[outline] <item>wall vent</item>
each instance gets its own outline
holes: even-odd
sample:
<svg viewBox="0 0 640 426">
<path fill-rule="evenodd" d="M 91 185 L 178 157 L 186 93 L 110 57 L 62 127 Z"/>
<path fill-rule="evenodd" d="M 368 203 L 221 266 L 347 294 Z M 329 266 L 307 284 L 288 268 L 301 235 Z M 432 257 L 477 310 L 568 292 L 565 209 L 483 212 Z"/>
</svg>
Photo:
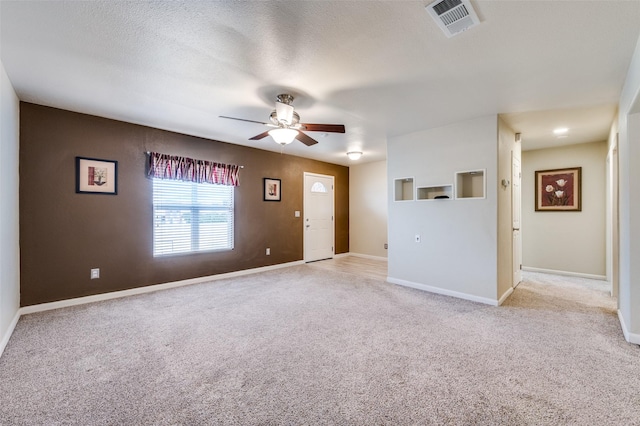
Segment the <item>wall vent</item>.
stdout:
<svg viewBox="0 0 640 426">
<path fill-rule="evenodd" d="M 480 23 L 479 19 L 469 0 L 438 0 L 426 6 L 426 9 L 436 22 L 440 28 L 448 38 L 452 37 Z"/>
</svg>

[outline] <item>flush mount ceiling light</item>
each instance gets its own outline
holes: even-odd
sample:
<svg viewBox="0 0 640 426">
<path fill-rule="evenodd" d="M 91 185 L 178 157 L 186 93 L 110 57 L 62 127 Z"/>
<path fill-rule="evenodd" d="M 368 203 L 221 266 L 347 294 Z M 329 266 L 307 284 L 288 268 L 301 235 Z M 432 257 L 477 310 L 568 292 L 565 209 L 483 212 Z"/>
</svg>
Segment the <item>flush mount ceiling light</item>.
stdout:
<svg viewBox="0 0 640 426">
<path fill-rule="evenodd" d="M 289 128 L 279 128 L 268 131 L 268 133 L 278 144 L 283 145 L 291 144 L 298 134 L 297 130 Z"/>
<path fill-rule="evenodd" d="M 566 135 L 566 134 L 569 130 L 568 128 L 564 127 L 562 128 L 557 128 L 553 130 L 553 133 L 557 136 Z"/>
<path fill-rule="evenodd" d="M 363 153 L 359 151 L 350 151 L 352 152 L 348 152 L 347 155 L 351 160 L 357 160 L 361 157 Z"/>
</svg>

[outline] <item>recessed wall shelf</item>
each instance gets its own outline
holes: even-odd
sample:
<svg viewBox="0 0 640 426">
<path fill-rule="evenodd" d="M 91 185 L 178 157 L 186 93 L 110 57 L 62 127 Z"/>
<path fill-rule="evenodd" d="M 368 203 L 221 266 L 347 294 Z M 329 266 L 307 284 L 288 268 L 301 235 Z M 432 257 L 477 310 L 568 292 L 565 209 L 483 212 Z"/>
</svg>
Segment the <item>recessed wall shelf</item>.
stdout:
<svg viewBox="0 0 640 426">
<path fill-rule="evenodd" d="M 413 201 L 414 193 L 414 179 L 411 177 L 407 178 L 399 178 L 394 180 L 394 201 Z"/>
<path fill-rule="evenodd" d="M 480 169 L 476 170 L 455 172 L 456 192 L 456 199 L 471 199 L 469 198 L 481 199 L 486 197 L 486 174 L 484 169 Z"/>
<path fill-rule="evenodd" d="M 417 187 L 417 200 L 428 200 L 451 199 L 453 196 L 453 185 L 449 184 L 444 184 L 446 185 L 442 185 L 423 187 Z"/>
</svg>

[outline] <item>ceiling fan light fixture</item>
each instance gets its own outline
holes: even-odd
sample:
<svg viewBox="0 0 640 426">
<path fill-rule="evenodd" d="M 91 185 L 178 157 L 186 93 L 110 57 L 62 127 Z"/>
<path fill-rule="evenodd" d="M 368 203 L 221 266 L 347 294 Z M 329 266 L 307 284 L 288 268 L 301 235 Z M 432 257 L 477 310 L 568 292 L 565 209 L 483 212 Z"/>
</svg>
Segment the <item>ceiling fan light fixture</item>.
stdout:
<svg viewBox="0 0 640 426">
<path fill-rule="evenodd" d="M 268 132 L 271 137 L 280 145 L 286 145 L 291 143 L 295 139 L 298 134 L 298 130 L 287 128 L 276 128 L 278 129 L 273 129 Z"/>
<path fill-rule="evenodd" d="M 351 151 L 346 153 L 350 160 L 356 160 L 360 159 L 363 153 L 359 151 Z"/>
<path fill-rule="evenodd" d="M 220 116 L 221 118 L 230 119 L 252 123 L 260 124 L 272 128 L 272 130 L 265 131 L 248 139 L 251 140 L 261 140 L 270 135 L 276 142 L 282 146 L 289 144 L 295 139 L 307 146 L 312 146 L 318 143 L 318 141 L 307 135 L 305 131 L 331 133 L 345 133 L 345 126 L 341 124 L 300 123 L 300 117 L 291 104 L 294 98 L 291 94 L 281 94 L 277 96 L 276 108 L 271 113 L 269 117 L 269 122 L 264 122 L 240 118 L 225 116 Z"/>
<path fill-rule="evenodd" d="M 287 125 L 291 125 L 294 124 L 293 121 L 294 107 L 290 105 L 280 102 L 276 102 L 276 113 L 278 121 Z"/>
</svg>

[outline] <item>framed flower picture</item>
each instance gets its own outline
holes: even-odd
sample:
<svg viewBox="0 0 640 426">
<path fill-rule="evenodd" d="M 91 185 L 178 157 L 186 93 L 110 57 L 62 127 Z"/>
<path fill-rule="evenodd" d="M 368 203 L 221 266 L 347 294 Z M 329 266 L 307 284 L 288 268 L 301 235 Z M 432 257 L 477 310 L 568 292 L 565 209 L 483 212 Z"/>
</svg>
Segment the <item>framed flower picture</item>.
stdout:
<svg viewBox="0 0 640 426">
<path fill-rule="evenodd" d="M 581 167 L 536 171 L 535 174 L 535 211 L 581 211 Z"/>
</svg>

